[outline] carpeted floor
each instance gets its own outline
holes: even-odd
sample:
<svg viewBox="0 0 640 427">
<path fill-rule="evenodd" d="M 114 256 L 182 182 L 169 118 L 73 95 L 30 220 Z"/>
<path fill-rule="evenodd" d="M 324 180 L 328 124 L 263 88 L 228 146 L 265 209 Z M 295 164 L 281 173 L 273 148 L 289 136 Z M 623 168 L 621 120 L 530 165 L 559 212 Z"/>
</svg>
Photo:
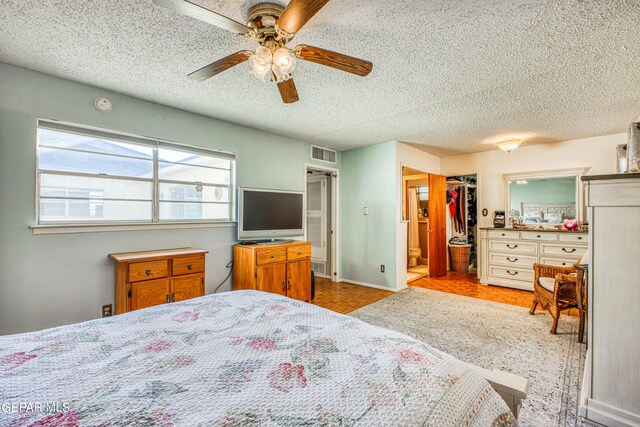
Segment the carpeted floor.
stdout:
<svg viewBox="0 0 640 427">
<path fill-rule="evenodd" d="M 558 327 L 558 336 L 549 333 L 552 321 L 550 315 L 539 309 L 532 317 L 525 308 L 476 299 L 427 289 L 410 288 L 355 311 L 349 314 L 369 323 L 404 333 L 452 355 L 461 360 L 489 369 L 501 369 L 530 379 L 529 397 L 524 401 L 519 419 L 522 426 L 569 426 L 582 425 L 577 420 L 576 414 L 584 364 L 585 345 L 577 342 L 577 318 L 562 315 Z"/>
</svg>

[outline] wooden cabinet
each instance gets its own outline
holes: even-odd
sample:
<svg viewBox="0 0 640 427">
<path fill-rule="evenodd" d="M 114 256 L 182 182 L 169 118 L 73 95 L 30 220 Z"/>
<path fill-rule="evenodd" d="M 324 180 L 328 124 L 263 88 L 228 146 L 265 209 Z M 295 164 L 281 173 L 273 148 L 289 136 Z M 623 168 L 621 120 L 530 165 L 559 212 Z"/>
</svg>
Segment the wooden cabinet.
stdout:
<svg viewBox="0 0 640 427">
<path fill-rule="evenodd" d="M 286 244 L 264 245 L 234 245 L 234 262 L 233 285 L 234 290 L 251 289 L 280 294 L 303 301 L 310 301 L 311 291 L 311 242 L 295 242 Z"/>
<path fill-rule="evenodd" d="M 208 251 L 189 248 L 181 249 L 113 254 L 109 255 L 115 262 L 115 314 L 119 314 L 148 307 L 195 298 L 204 295 L 205 256 Z"/>
</svg>

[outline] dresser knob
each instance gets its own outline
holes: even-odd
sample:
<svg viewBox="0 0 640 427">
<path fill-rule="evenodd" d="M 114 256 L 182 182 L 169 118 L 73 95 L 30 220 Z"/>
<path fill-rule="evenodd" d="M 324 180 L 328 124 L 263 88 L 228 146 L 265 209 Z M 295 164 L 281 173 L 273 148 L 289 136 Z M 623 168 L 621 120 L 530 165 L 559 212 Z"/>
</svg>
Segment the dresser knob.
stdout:
<svg viewBox="0 0 640 427">
<path fill-rule="evenodd" d="M 275 258 L 275 255 L 272 255 L 271 258 Z"/>
<path fill-rule="evenodd" d="M 149 276 L 151 275 L 151 270 L 149 269 L 147 270 L 146 271 L 146 275 Z"/>
<path fill-rule="evenodd" d="M 537 235 L 537 238 L 541 238 L 541 235 Z"/>
<path fill-rule="evenodd" d="M 190 264 L 187 266 L 188 270 L 192 270 L 192 265 Z"/>
</svg>

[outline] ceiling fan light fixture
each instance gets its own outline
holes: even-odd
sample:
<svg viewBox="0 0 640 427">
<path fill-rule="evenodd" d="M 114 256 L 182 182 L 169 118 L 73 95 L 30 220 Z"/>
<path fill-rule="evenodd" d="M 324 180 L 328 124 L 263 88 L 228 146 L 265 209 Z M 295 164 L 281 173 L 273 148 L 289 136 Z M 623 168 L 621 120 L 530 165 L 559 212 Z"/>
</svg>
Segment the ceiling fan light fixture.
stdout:
<svg viewBox="0 0 640 427">
<path fill-rule="evenodd" d="M 254 54 L 250 57 L 251 69 L 253 75 L 261 80 L 265 80 L 267 74 L 271 71 L 271 67 L 273 56 L 271 50 L 263 46 L 259 46 L 256 50 Z"/>
<path fill-rule="evenodd" d="M 293 72 L 296 66 L 296 61 L 287 48 L 279 48 L 273 55 L 272 71 L 278 83 L 291 79 Z"/>
</svg>

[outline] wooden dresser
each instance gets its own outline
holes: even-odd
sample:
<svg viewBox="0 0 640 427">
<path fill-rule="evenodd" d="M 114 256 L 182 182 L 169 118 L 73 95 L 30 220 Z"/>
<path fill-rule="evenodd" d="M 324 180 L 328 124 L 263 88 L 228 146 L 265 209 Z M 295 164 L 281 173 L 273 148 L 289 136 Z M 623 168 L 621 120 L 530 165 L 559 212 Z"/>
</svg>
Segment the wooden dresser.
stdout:
<svg viewBox="0 0 640 427">
<path fill-rule="evenodd" d="M 265 245 L 256 244 L 252 245 L 242 245 L 238 244 L 234 246 L 234 262 L 233 285 L 234 290 L 251 289 L 280 294 L 309 303 L 311 295 L 311 242 L 292 242 L 292 243 Z"/>
<path fill-rule="evenodd" d="M 481 232 L 480 248 L 481 260 L 481 284 L 486 285 L 495 285 L 527 290 L 533 290 L 534 273 L 533 268 L 534 263 L 544 264 L 563 267 L 571 266 L 586 253 L 588 246 L 588 234 L 584 232 L 574 232 L 550 230 L 525 230 L 509 228 L 500 229 L 494 228 L 483 228 Z"/>
<path fill-rule="evenodd" d="M 209 251 L 190 248 L 113 254 L 108 255 L 115 261 L 115 315 L 152 306 L 195 298 L 204 295 L 205 255 Z"/>
</svg>

